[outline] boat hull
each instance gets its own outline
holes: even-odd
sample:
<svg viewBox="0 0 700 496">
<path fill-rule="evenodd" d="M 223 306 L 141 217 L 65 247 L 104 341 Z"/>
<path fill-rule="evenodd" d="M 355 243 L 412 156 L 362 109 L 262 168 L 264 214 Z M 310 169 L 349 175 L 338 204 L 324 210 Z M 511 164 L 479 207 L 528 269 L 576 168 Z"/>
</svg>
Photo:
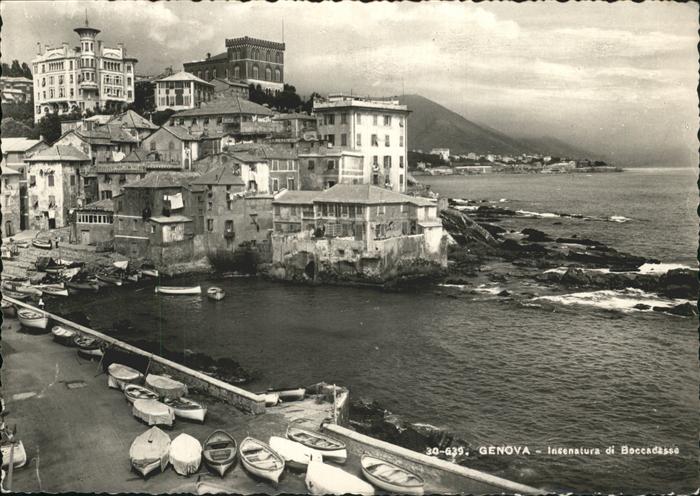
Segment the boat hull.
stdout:
<svg viewBox="0 0 700 496">
<path fill-rule="evenodd" d="M 6 296 L 17 300 L 24 301 L 28 299 L 29 299 L 30 295 L 25 293 L 23 293 L 10 289 L 4 288 L 3 286 L 2 290 L 2 294 Z"/>
<path fill-rule="evenodd" d="M 174 287 L 156 286 L 155 291 L 157 293 L 167 295 L 196 295 L 201 294 L 201 286 L 193 287 Z"/>
<path fill-rule="evenodd" d="M 123 283 L 122 279 L 99 275 L 96 275 L 97 280 L 107 285 L 110 285 L 121 286 Z"/>
<path fill-rule="evenodd" d="M 10 452 L 12 451 L 12 460 L 13 468 L 21 468 L 27 463 L 27 456 L 25 448 L 22 441 L 20 440 L 12 443 L 5 444 L 1 446 L 2 460 L 2 468 L 9 468 Z M 11 450 L 11 445 L 14 445 L 14 450 Z"/>
<path fill-rule="evenodd" d="M 21 325 L 27 328 L 41 330 L 45 330 L 48 326 L 48 316 L 45 314 L 38 314 L 40 316 L 30 316 L 26 313 L 21 310 L 17 312 L 18 319 Z M 33 314 L 37 315 L 38 312 L 30 312 Z"/>
<path fill-rule="evenodd" d="M 132 460 L 131 464 L 135 471 L 145 477 L 154 471 L 160 468 L 161 464 L 161 460 L 156 460 L 152 462 L 145 464 L 138 462 Z"/>
<path fill-rule="evenodd" d="M 159 272 L 157 270 L 153 269 L 154 270 L 148 269 L 143 269 L 142 271 L 141 269 L 141 274 L 145 276 L 156 278 L 159 276 Z"/>
<path fill-rule="evenodd" d="M 350 494 L 356 494 L 369 495 L 374 494 L 374 489 L 371 485 L 357 477 L 342 470 L 342 469 L 328 465 L 320 461 L 314 460 L 308 466 L 305 480 L 307 488 L 312 495 L 322 495 L 333 494 L 337 495 Z"/>
<path fill-rule="evenodd" d="M 291 440 L 313 449 L 322 455 L 323 459 L 342 464 L 347 460 L 347 450 L 344 443 L 319 433 L 300 428 L 293 427 L 289 427 L 287 431 L 287 438 Z M 325 442 L 329 447 L 320 446 L 316 443 L 312 442 L 314 438 Z"/>
<path fill-rule="evenodd" d="M 363 475 L 372 485 L 384 491 L 415 496 L 422 496 L 424 493 L 424 486 L 422 478 L 412 472 L 387 461 L 364 455 L 361 460 L 361 467 Z M 389 481 L 382 478 L 378 477 L 371 472 L 369 468 L 370 464 L 381 464 L 386 466 L 391 469 L 408 474 L 420 482 L 420 484 L 407 485 Z"/>
<path fill-rule="evenodd" d="M 132 384 L 128 384 L 124 389 L 125 397 L 128 402 L 132 404 L 138 399 L 150 399 L 157 400 L 158 398 L 158 394 L 144 387 Z"/>
<path fill-rule="evenodd" d="M 256 477 L 278 483 L 281 475 L 284 470 L 284 460 L 268 446 L 260 441 L 247 438 L 239 445 L 239 455 L 242 464 L 247 471 Z M 279 468 L 272 469 L 268 469 L 257 466 L 248 459 L 246 453 L 257 446 L 270 455 L 278 461 Z"/>
<path fill-rule="evenodd" d="M 178 404 L 171 401 L 166 400 L 163 402 L 172 409 L 176 417 L 182 418 L 195 421 L 202 423 L 204 422 L 207 412 L 207 408 L 199 403 L 189 401 L 191 402 L 190 407 L 176 406 Z M 182 401 L 185 398 L 181 398 Z"/>
<path fill-rule="evenodd" d="M 36 240 L 32 240 L 32 245 L 36 248 L 47 250 L 51 250 L 53 246 L 51 242 L 44 242 Z"/>
<path fill-rule="evenodd" d="M 55 296 L 60 296 L 67 297 L 69 294 L 68 289 L 62 288 L 64 289 L 52 288 L 42 288 L 41 290 L 44 295 Z"/>
<path fill-rule="evenodd" d="M 203 453 L 203 460 L 206 466 L 215 472 L 221 477 L 224 477 L 225 473 L 236 463 L 237 451 L 236 441 L 228 433 L 219 430 L 214 432 L 207 439 L 204 444 Z"/>
<path fill-rule="evenodd" d="M 67 288 L 82 291 L 99 291 L 99 286 L 98 282 L 92 283 L 67 282 L 65 284 Z"/>
</svg>

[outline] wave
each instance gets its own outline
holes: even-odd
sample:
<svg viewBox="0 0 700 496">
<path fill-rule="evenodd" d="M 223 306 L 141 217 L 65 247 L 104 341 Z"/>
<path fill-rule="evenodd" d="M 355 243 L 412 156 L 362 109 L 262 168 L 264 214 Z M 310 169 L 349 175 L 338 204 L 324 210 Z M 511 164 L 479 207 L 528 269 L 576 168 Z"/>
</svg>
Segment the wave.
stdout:
<svg viewBox="0 0 700 496">
<path fill-rule="evenodd" d="M 678 305 L 689 302 L 690 300 L 666 298 L 634 288 L 627 288 L 622 290 L 603 290 L 587 292 L 582 292 L 559 295 L 537 297 L 532 299 L 538 301 L 547 301 L 564 305 L 578 305 L 589 306 L 609 310 L 619 310 L 624 312 L 639 311 L 652 311 L 652 307 L 657 307 L 670 309 Z"/>
<path fill-rule="evenodd" d="M 656 274 L 661 275 L 673 270 L 680 269 L 697 270 L 697 267 L 695 268 L 683 264 L 673 263 L 645 263 L 639 267 L 637 271 L 616 271 L 616 273 L 625 274 Z M 607 274 L 612 272 L 609 268 L 580 268 L 584 272 L 594 272 Z M 568 269 L 568 267 L 559 267 L 545 270 L 544 273 L 551 273 L 564 274 Z"/>
<path fill-rule="evenodd" d="M 498 286 L 491 286 L 484 284 L 480 284 L 479 286 L 473 287 L 469 285 L 459 284 L 440 283 L 436 285 L 439 287 L 452 288 L 463 290 L 468 290 L 474 293 L 488 294 L 493 295 L 497 295 L 505 290 Z"/>
</svg>

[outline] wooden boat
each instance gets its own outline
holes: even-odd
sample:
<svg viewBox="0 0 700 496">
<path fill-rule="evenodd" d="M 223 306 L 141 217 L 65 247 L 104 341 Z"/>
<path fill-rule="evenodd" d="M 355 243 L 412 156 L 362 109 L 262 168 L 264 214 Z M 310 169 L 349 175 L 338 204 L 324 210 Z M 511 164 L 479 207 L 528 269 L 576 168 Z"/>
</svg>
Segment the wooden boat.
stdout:
<svg viewBox="0 0 700 496">
<path fill-rule="evenodd" d="M 37 239 L 36 238 L 32 240 L 32 245 L 36 248 L 47 250 L 51 250 L 53 247 L 53 243 L 51 240 L 47 240 Z"/>
<path fill-rule="evenodd" d="M 370 495 L 374 494 L 374 488 L 369 484 L 358 477 L 348 473 L 339 468 L 323 463 L 321 455 L 314 454 L 307 468 L 306 476 L 305 480 L 307 488 L 312 495 L 324 495 L 333 494 L 337 495 L 352 494 Z"/>
<path fill-rule="evenodd" d="M 293 469 L 306 470 L 313 454 L 318 452 L 313 449 L 291 440 L 282 437 L 272 436 L 269 440 L 269 446 L 285 460 L 285 464 Z"/>
<path fill-rule="evenodd" d="M 216 430 L 205 441 L 203 447 L 203 458 L 206 465 L 223 477 L 228 469 L 233 466 L 236 460 L 237 450 L 237 446 L 236 442 L 232 436 L 223 430 Z"/>
<path fill-rule="evenodd" d="M 159 271 L 153 268 L 149 268 L 151 269 L 141 269 L 141 275 L 156 278 L 159 276 Z"/>
<path fill-rule="evenodd" d="M 368 455 L 361 456 L 361 466 L 364 477 L 373 485 L 381 490 L 399 494 L 415 495 L 419 496 L 424 494 L 424 480 L 418 475 L 393 463 Z"/>
<path fill-rule="evenodd" d="M 30 286 L 29 284 L 16 282 L 4 282 L 3 285 L 3 290 L 8 290 L 13 291 L 17 293 L 29 296 L 36 296 L 40 297 L 42 295 L 42 291 L 40 289 Z"/>
<path fill-rule="evenodd" d="M 138 399 L 147 399 L 158 400 L 158 394 L 151 390 L 142 386 L 134 384 L 129 384 L 124 387 L 124 393 L 127 401 L 132 404 Z"/>
<path fill-rule="evenodd" d="M 181 382 L 164 375 L 148 374 L 145 380 L 145 384 L 158 394 L 162 399 L 176 399 L 186 395 L 188 390 L 186 385 Z"/>
<path fill-rule="evenodd" d="M 161 472 L 164 471 L 168 464 L 171 441 L 168 435 L 156 426 L 154 426 L 134 439 L 129 451 L 131 466 L 144 477 L 160 467 Z"/>
<path fill-rule="evenodd" d="M 121 364 L 115 362 L 110 364 L 108 367 L 108 386 L 112 388 L 124 390 L 127 385 L 138 381 L 143 378 L 143 374 L 134 368 Z"/>
<path fill-rule="evenodd" d="M 99 291 L 99 284 L 95 281 L 69 281 L 65 283 L 66 288 L 82 291 Z"/>
<path fill-rule="evenodd" d="M 68 296 L 68 290 L 62 285 L 57 284 L 53 285 L 41 285 L 36 288 L 41 290 L 43 294 L 53 296 Z"/>
<path fill-rule="evenodd" d="M 171 408 L 157 400 L 149 399 L 137 399 L 133 402 L 132 409 L 132 415 L 140 419 L 149 425 L 163 425 L 172 426 L 174 419 L 174 414 Z"/>
<path fill-rule="evenodd" d="M 104 354 L 101 348 L 100 342 L 94 338 L 80 335 L 76 335 L 74 339 L 74 343 L 78 348 L 78 354 L 83 357 L 88 359 L 101 358 Z"/>
<path fill-rule="evenodd" d="M 285 465 L 284 459 L 265 443 L 250 437 L 246 437 L 240 444 L 239 448 L 240 458 L 243 465 L 250 473 L 258 477 L 277 483 L 284 469 Z"/>
<path fill-rule="evenodd" d="M 76 332 L 72 330 L 62 326 L 54 326 L 51 331 L 55 341 L 66 346 L 75 346 L 74 340 L 77 334 Z"/>
<path fill-rule="evenodd" d="M 12 450 L 12 462 L 13 468 L 21 468 L 27 463 L 27 456 L 25 448 L 21 440 L 15 440 L 10 442 L 4 438 L 0 449 L 2 456 L 2 468 L 9 468 L 10 460 L 10 453 Z M 15 449 L 12 449 L 13 445 Z"/>
<path fill-rule="evenodd" d="M 202 447 L 199 441 L 186 433 L 182 433 L 173 440 L 170 446 L 169 460 L 175 470 L 178 474 L 187 476 L 197 472 L 200 466 L 202 455 Z"/>
<path fill-rule="evenodd" d="M 188 398 L 181 397 L 177 399 L 164 399 L 163 402 L 172 409 L 177 417 L 198 421 L 203 423 L 207 412 L 207 408 L 201 404 Z"/>
<path fill-rule="evenodd" d="M 281 388 L 275 389 L 271 388 L 266 391 L 269 393 L 277 393 L 281 402 L 298 401 L 305 399 L 306 389 L 302 388 L 287 389 Z"/>
<path fill-rule="evenodd" d="M 19 321 L 24 327 L 45 330 L 48 325 L 48 316 L 43 312 L 22 308 L 17 311 L 17 316 Z"/>
<path fill-rule="evenodd" d="M 3 299 L 1 303 L 1 307 L 3 318 L 15 318 L 17 315 L 17 310 L 13 304 Z"/>
<path fill-rule="evenodd" d="M 155 286 L 155 293 L 170 295 L 192 295 L 201 294 L 201 286 L 186 287 L 166 286 Z"/>
<path fill-rule="evenodd" d="M 261 393 L 265 398 L 265 406 L 268 407 L 274 406 L 278 404 L 280 402 L 280 398 L 278 393 Z"/>
<path fill-rule="evenodd" d="M 17 248 L 21 248 L 24 249 L 29 247 L 30 246 L 29 242 L 25 241 L 17 241 L 14 243 Z"/>
<path fill-rule="evenodd" d="M 3 287 L 2 289 L 2 293 L 3 295 L 20 301 L 24 301 L 30 298 L 31 295 L 24 293 L 19 292 L 9 288 Z"/>
<path fill-rule="evenodd" d="M 293 426 L 289 426 L 287 430 L 287 438 L 319 451 L 323 455 L 323 459 L 339 463 L 344 463 L 347 458 L 347 451 L 345 443 L 316 432 Z"/>
<path fill-rule="evenodd" d="M 107 285 L 113 285 L 120 286 L 124 283 L 120 277 L 104 274 L 96 274 L 96 279 L 101 282 Z"/>
<path fill-rule="evenodd" d="M 209 299 L 216 300 L 222 300 L 225 296 L 225 291 L 222 289 L 218 287 L 211 287 L 207 289 L 207 296 Z"/>
</svg>

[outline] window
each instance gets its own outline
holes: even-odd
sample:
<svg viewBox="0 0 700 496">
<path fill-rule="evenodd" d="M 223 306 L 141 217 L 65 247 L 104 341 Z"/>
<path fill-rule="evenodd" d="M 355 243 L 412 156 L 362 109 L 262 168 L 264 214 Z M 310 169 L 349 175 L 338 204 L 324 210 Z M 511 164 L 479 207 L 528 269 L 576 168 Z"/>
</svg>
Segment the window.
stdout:
<svg viewBox="0 0 700 496">
<path fill-rule="evenodd" d="M 308 170 L 314 170 L 315 166 L 315 161 L 311 159 L 309 160 L 308 161 Z"/>
<path fill-rule="evenodd" d="M 399 166 L 400 168 L 404 168 L 404 156 L 402 155 L 400 156 L 399 157 Z"/>
<path fill-rule="evenodd" d="M 391 156 L 384 156 L 383 158 L 383 162 L 384 168 L 390 168 L 391 166 Z"/>
<path fill-rule="evenodd" d="M 55 196 L 53 195 L 49 195 L 49 207 L 51 208 L 56 206 Z"/>
<path fill-rule="evenodd" d="M 280 215 L 280 207 L 279 205 L 275 205 L 274 208 L 274 215 L 275 217 L 279 217 Z"/>
<path fill-rule="evenodd" d="M 373 166 L 377 167 L 379 164 L 378 160 L 378 156 L 374 155 L 376 156 L 373 156 L 373 163 L 372 161 Z"/>
<path fill-rule="evenodd" d="M 347 146 L 347 135 L 346 133 L 342 133 L 341 136 L 341 146 Z"/>
<path fill-rule="evenodd" d="M 334 125 L 335 121 L 335 114 L 327 114 L 325 115 L 324 116 L 324 124 L 327 125 Z"/>
<path fill-rule="evenodd" d="M 372 134 L 371 137 L 371 145 L 374 146 L 378 146 L 378 137 L 376 134 Z"/>
<path fill-rule="evenodd" d="M 235 65 L 233 75 L 234 79 L 240 79 L 240 67 Z"/>
<path fill-rule="evenodd" d="M 280 69 L 275 69 L 275 81 L 277 82 L 281 82 L 281 73 Z"/>
<path fill-rule="evenodd" d="M 54 185 L 54 176 L 53 174 L 49 174 L 47 177 L 48 185 L 49 187 L 53 187 Z"/>
<path fill-rule="evenodd" d="M 384 125 L 386 126 L 390 126 L 391 124 L 391 116 L 389 115 L 384 115 Z"/>
<path fill-rule="evenodd" d="M 336 145 L 335 144 L 335 135 L 333 134 L 330 134 L 326 135 L 326 141 L 332 146 Z"/>
<path fill-rule="evenodd" d="M 344 112 L 340 114 L 340 123 L 343 124 L 347 124 L 347 113 Z"/>
<path fill-rule="evenodd" d="M 375 127 L 378 123 L 378 117 L 377 115 L 373 115 L 373 125 L 375 125 Z"/>
<path fill-rule="evenodd" d="M 212 77 L 215 78 L 217 77 L 217 70 L 215 69 L 213 69 L 212 73 Z"/>
<path fill-rule="evenodd" d="M 362 114 L 360 113 L 359 112 L 356 116 L 357 124 L 360 125 L 362 124 Z"/>
<path fill-rule="evenodd" d="M 356 146 L 362 146 L 362 142 L 361 135 L 362 137 L 361 133 L 358 133 L 356 136 Z"/>
<path fill-rule="evenodd" d="M 75 175 L 71 175 L 70 178 L 70 186 L 75 186 L 76 181 L 75 180 Z"/>
<path fill-rule="evenodd" d="M 156 151 L 156 142 L 154 141 L 153 140 L 150 144 L 150 151 Z"/>
<path fill-rule="evenodd" d="M 404 178 L 403 174 L 399 176 L 399 186 L 402 187 L 403 187 L 404 182 Z"/>
<path fill-rule="evenodd" d="M 333 159 L 329 159 L 327 162 L 327 168 L 328 170 L 332 170 L 335 169 L 335 162 Z"/>
<path fill-rule="evenodd" d="M 399 137 L 399 146 L 402 147 L 404 146 L 404 137 L 405 136 L 401 135 Z"/>
<path fill-rule="evenodd" d="M 258 79 L 259 75 L 259 70 L 257 65 L 254 65 L 252 69 L 252 75 L 253 79 Z"/>
<path fill-rule="evenodd" d="M 214 220 L 212 219 L 207 219 L 207 228 L 209 232 L 213 232 L 214 228 Z"/>
<path fill-rule="evenodd" d="M 270 68 L 269 67 L 265 69 L 265 80 L 270 81 L 272 78 L 272 73 Z"/>
<path fill-rule="evenodd" d="M 273 192 L 275 192 L 279 190 L 279 179 L 277 178 L 272 178 L 272 188 Z"/>
<path fill-rule="evenodd" d="M 228 233 L 233 233 L 234 226 L 233 225 L 233 220 L 226 220 L 225 223 L 225 232 Z"/>
<path fill-rule="evenodd" d="M 388 147 L 390 146 L 390 135 L 385 135 L 385 146 Z"/>
<path fill-rule="evenodd" d="M 133 219 L 132 227 L 132 231 L 137 231 L 138 227 L 138 219 Z"/>
</svg>

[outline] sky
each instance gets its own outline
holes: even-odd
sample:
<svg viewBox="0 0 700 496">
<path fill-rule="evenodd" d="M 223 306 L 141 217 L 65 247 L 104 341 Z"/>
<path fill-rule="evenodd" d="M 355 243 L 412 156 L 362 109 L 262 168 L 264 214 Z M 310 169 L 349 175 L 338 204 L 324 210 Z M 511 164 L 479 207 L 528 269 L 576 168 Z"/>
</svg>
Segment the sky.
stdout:
<svg viewBox="0 0 700 496">
<path fill-rule="evenodd" d="M 138 58 L 137 74 L 160 74 L 167 65 L 181 71 L 183 62 L 225 51 L 225 39 L 247 35 L 286 43 L 285 81 L 296 86 L 298 93 L 350 91 L 381 96 L 405 93 L 425 96 L 476 122 L 517 137 L 552 136 L 623 162 L 657 162 L 661 165 L 693 165 L 697 163 L 698 5 L 671 2 L 561 3 L 553 1 L 521 4 L 506 2 L 459 3 L 455 2 L 391 3 L 330 2 L 318 4 L 299 2 L 148 2 L 144 0 L 52 2 L 7 0 L 0 2 L 3 21 L 2 61 L 30 61 L 35 55 L 37 42 L 53 46 L 65 41 L 78 44 L 74 28 L 84 23 L 86 8 L 90 25 L 102 30 L 100 37 L 108 46 L 124 41 L 128 54 Z"/>
</svg>

